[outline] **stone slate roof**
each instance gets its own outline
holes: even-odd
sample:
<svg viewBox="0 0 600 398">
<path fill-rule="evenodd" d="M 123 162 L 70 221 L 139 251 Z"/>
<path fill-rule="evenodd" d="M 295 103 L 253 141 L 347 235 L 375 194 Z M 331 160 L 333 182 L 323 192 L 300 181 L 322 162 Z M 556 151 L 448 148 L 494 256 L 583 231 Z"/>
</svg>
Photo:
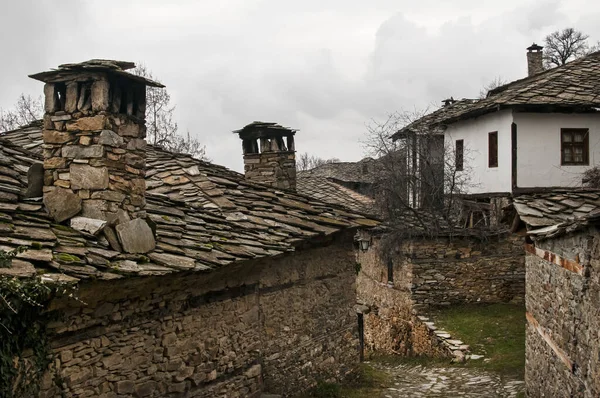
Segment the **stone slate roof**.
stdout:
<svg viewBox="0 0 600 398">
<path fill-rule="evenodd" d="M 297 191 L 305 195 L 310 196 L 325 202 L 341 205 L 363 214 L 373 214 L 373 207 L 374 199 L 341 185 L 330 179 L 318 176 L 312 176 L 302 172 L 297 179 Z"/>
<path fill-rule="evenodd" d="M 575 109 L 583 111 L 591 111 L 595 108 L 600 106 L 600 52 L 596 52 L 559 67 L 554 68 L 526 78 L 514 81 L 490 91 L 486 98 L 461 109 L 457 108 L 445 115 L 438 123 L 448 124 L 460 120 L 503 109 L 517 107 L 527 110 L 534 110 L 541 107 L 556 109 Z"/>
<path fill-rule="evenodd" d="M 469 108 L 472 105 L 478 101 L 477 99 L 462 99 L 440 108 L 418 119 L 397 131 L 391 138 L 395 140 L 410 132 L 420 134 L 434 133 L 440 134 L 444 132 L 439 124 L 451 115 Z"/>
<path fill-rule="evenodd" d="M 533 194 L 529 195 L 521 195 L 514 198 L 513 204 L 522 221 L 526 223 L 529 229 L 535 229 L 541 227 L 555 226 L 566 222 L 567 223 L 590 216 L 594 212 L 600 211 L 600 190 L 587 189 L 583 190 L 568 190 L 555 190 L 551 192 Z"/>
<path fill-rule="evenodd" d="M 323 177 L 343 182 L 354 183 L 374 183 L 376 179 L 378 167 L 378 161 L 375 159 L 369 158 L 365 158 L 357 162 L 345 162 L 327 163 L 316 167 L 310 170 L 300 171 L 297 173 L 298 179 L 308 177 Z"/>
<path fill-rule="evenodd" d="M 46 213 L 40 198 L 22 199 L 27 180 L 27 167 L 36 162 L 41 162 L 41 125 L 33 125 L 0 136 L 0 248 L 5 250 L 20 246 L 31 248 L 14 259 L 12 268 L 0 268 L 0 274 L 23 276 L 40 274 L 47 280 L 76 281 L 89 278 L 114 279 L 129 275 L 159 275 L 182 271 L 209 271 L 233 262 L 278 255 L 287 252 L 294 251 L 296 247 L 344 229 L 375 226 L 378 222 L 341 207 L 289 191 L 285 192 L 246 182 L 243 175 L 220 166 L 194 159 L 186 155 L 174 154 L 152 146 L 147 146 L 146 197 L 148 218 L 156 225 L 156 250 L 145 255 L 133 255 L 120 252 L 103 236 L 93 236 L 55 223 Z"/>
</svg>

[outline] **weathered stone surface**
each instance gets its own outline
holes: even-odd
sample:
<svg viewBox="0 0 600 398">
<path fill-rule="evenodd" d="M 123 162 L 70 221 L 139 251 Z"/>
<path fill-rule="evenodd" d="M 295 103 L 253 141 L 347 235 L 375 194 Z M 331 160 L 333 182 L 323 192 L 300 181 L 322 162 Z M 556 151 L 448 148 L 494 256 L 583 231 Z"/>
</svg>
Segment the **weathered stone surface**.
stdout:
<svg viewBox="0 0 600 398">
<path fill-rule="evenodd" d="M 92 199 L 100 199 L 114 202 L 118 202 L 121 203 L 125 199 L 126 195 L 122 192 L 106 190 L 107 191 L 100 191 L 94 192 L 91 196 Z"/>
<path fill-rule="evenodd" d="M 106 117 L 103 115 L 98 115 L 91 117 L 84 117 L 74 120 L 67 122 L 67 131 L 94 131 L 103 130 L 105 126 L 106 122 Z"/>
<path fill-rule="evenodd" d="M 0 267 L 0 276 L 23 277 L 31 277 L 35 275 L 36 271 L 33 265 L 29 262 L 17 259 L 11 259 L 11 266 L 7 268 Z"/>
<path fill-rule="evenodd" d="M 43 200 L 45 206 L 51 217 L 57 222 L 61 222 L 70 218 L 78 214 L 82 208 L 82 202 L 81 198 L 70 190 L 61 188 L 56 188 L 46 193 L 45 192 Z"/>
<path fill-rule="evenodd" d="M 104 80 L 98 80 L 93 82 L 91 89 L 91 94 L 92 110 L 95 112 L 108 110 L 109 102 L 109 92 L 110 86 L 108 81 Z"/>
<path fill-rule="evenodd" d="M 147 253 L 155 249 L 156 244 L 154 236 L 151 229 L 145 221 L 138 218 L 126 223 L 117 225 L 116 228 L 117 234 L 124 251 L 131 253 L 141 253 L 139 254 Z"/>
<path fill-rule="evenodd" d="M 110 130 L 103 130 L 99 136 L 98 144 L 103 145 L 114 147 L 121 147 L 124 143 L 124 139 L 114 132 Z"/>
<path fill-rule="evenodd" d="M 165 266 L 182 270 L 190 270 L 195 268 L 195 260 L 187 257 L 180 256 L 164 253 L 150 253 L 148 256 L 154 261 L 159 264 L 165 265 Z"/>
<path fill-rule="evenodd" d="M 147 145 L 146 140 L 141 138 L 132 138 L 134 139 L 130 139 L 127 145 L 127 149 L 130 150 L 145 150 L 145 149 Z"/>
<path fill-rule="evenodd" d="M 78 82 L 69 82 L 66 86 L 65 110 L 65 112 L 71 113 L 77 111 L 78 93 Z"/>
<path fill-rule="evenodd" d="M 73 189 L 82 189 L 99 190 L 108 188 L 109 180 L 108 168 L 104 167 L 94 167 L 83 164 L 71 164 L 70 169 L 71 185 Z"/>
<path fill-rule="evenodd" d="M 60 157 L 51 157 L 53 158 L 48 158 L 44 159 L 44 169 L 48 170 L 55 169 L 65 168 L 66 166 L 67 159 Z"/>
<path fill-rule="evenodd" d="M 107 224 L 107 222 L 103 220 L 94 219 L 85 217 L 75 217 L 71 219 L 71 228 L 75 229 L 89 233 L 95 235 L 101 231 Z"/>
<path fill-rule="evenodd" d="M 138 124 L 131 121 L 127 121 L 127 122 L 123 124 L 118 127 L 118 133 L 120 136 L 133 137 L 140 137 L 140 127 Z"/>
<path fill-rule="evenodd" d="M 56 144 L 61 144 L 69 142 L 73 140 L 73 135 L 68 132 L 62 132 L 54 130 L 43 130 L 43 139 L 45 143 Z"/>
<path fill-rule="evenodd" d="M 44 86 L 44 92 L 45 102 L 44 107 L 45 111 L 51 113 L 55 112 L 58 108 L 58 97 L 55 91 L 55 84 L 51 83 L 46 83 Z"/>
<path fill-rule="evenodd" d="M 42 164 L 34 164 L 29 168 L 27 172 L 28 184 L 27 190 L 24 197 L 30 198 L 41 197 L 43 196 L 44 176 L 44 169 Z"/>
<path fill-rule="evenodd" d="M 101 158 L 104 154 L 104 150 L 103 146 L 99 145 L 84 146 L 76 145 L 67 145 L 62 148 L 62 156 L 66 158 Z"/>
</svg>

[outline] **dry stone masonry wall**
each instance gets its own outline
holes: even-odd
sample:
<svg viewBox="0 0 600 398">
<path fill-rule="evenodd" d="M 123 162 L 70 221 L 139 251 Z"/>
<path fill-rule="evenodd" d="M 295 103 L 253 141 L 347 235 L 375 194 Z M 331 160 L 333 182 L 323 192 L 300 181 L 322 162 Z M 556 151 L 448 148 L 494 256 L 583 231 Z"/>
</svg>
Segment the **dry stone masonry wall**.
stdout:
<svg viewBox="0 0 600 398">
<path fill-rule="evenodd" d="M 83 304 L 65 300 L 53 302 L 50 311 L 61 316 L 49 326 L 52 332 L 51 343 L 56 356 L 52 368 L 44 377 L 42 397 L 53 397 L 62 392 L 69 396 L 136 397 L 180 397 L 227 398 L 258 397 L 264 392 L 293 396 L 322 380 L 341 381 L 358 363 L 357 321 L 355 312 L 354 259 L 351 247 L 346 239 L 326 247 L 312 249 L 277 259 L 249 262 L 210 273 L 154 277 L 82 284 L 79 296 Z"/>
<path fill-rule="evenodd" d="M 404 242 L 393 255 L 391 264 L 381 259 L 377 238 L 373 238 L 373 244 L 368 251 L 358 253 L 360 268 L 357 284 L 358 300 L 372 309 L 365 317 L 365 343 L 367 348 L 383 352 L 410 355 L 447 356 L 455 351 L 467 352 L 468 348 L 461 344 L 445 343 L 454 339 L 438 335 L 440 331 L 423 319 L 430 307 L 444 306 L 471 302 L 486 303 L 524 301 L 525 277 L 523 236 L 511 235 L 482 242 L 474 239 L 439 240 L 423 239 Z"/>
<path fill-rule="evenodd" d="M 526 297 L 527 315 L 526 354 L 526 387 L 528 396 L 567 397 L 591 398 L 600 396 L 600 236 L 595 228 L 588 228 L 573 234 L 548 240 L 536 241 L 535 246 L 537 250 L 528 250 L 527 259 L 527 292 Z M 571 267 L 573 262 L 582 267 Z"/>
</svg>

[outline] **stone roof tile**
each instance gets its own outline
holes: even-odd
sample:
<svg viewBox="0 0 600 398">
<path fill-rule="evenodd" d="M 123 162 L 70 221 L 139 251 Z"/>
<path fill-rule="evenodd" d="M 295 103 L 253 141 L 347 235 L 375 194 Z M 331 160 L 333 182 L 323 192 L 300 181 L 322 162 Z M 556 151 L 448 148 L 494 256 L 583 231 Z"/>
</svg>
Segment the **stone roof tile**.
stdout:
<svg viewBox="0 0 600 398">
<path fill-rule="evenodd" d="M 128 254 L 116 249 L 107 230 L 95 235 L 57 224 L 49 217 L 39 198 L 24 199 L 23 195 L 27 188 L 27 171 L 32 164 L 41 162 L 41 126 L 35 124 L 0 136 L 0 183 L 0 248 L 5 250 L 20 246 L 29 247 L 9 269 L 0 270 L 1 273 L 31 274 L 30 262 L 47 280 L 60 281 L 94 278 L 111 279 L 129 275 L 158 275 L 189 270 L 206 272 L 233 262 L 256 258 L 274 256 L 295 250 L 297 246 L 349 228 L 377 226 L 377 221 L 339 205 L 289 191 L 281 191 L 246 181 L 243 175 L 223 167 L 195 159 L 187 155 L 176 154 L 151 146 L 147 146 L 146 207 L 149 222 L 156 227 L 156 249 L 145 255 Z"/>
</svg>

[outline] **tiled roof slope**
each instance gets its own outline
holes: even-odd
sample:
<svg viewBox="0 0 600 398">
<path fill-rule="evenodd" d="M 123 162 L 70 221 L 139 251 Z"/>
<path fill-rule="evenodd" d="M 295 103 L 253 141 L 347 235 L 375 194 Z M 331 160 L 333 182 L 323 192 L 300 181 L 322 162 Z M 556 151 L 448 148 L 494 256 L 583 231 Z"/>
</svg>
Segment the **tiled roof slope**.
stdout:
<svg viewBox="0 0 600 398">
<path fill-rule="evenodd" d="M 305 195 L 310 196 L 328 203 L 332 203 L 344 206 L 352 210 L 365 214 L 373 214 L 373 199 L 341 185 L 327 178 L 323 177 L 301 174 L 297 179 L 297 191 Z"/>
<path fill-rule="evenodd" d="M 88 235 L 55 223 L 47 216 L 40 199 L 27 200 L 16 194 L 25 189 L 27 167 L 41 150 L 41 128 L 34 126 L 5 134 L 2 141 L 1 159 L 6 163 L 23 165 L 13 172 L 5 165 L 0 172 L 0 247 L 4 250 L 24 245 L 31 248 L 18 256 L 10 269 L 0 268 L 0 274 L 28 276 L 38 273 L 49 279 L 76 280 L 88 278 L 112 279 L 130 275 L 158 275 L 181 271 L 207 271 L 237 261 L 276 255 L 294 250 L 299 245 L 312 239 L 331 234 L 345 228 L 375 226 L 377 222 L 334 205 L 292 192 L 283 192 L 246 182 L 243 175 L 219 166 L 149 146 L 147 150 L 147 211 L 149 219 L 156 225 L 157 249 L 145 255 L 131 255 L 114 250 L 105 237 Z M 29 147 L 33 153 L 18 148 L 15 143 Z"/>
<path fill-rule="evenodd" d="M 516 107 L 533 108 L 537 106 L 549 106 L 557 109 L 574 107 L 586 110 L 600 106 L 600 52 L 596 52 L 559 67 L 553 68 L 532 76 L 509 83 L 490 91 L 485 99 L 476 102 L 471 105 L 447 114 L 438 123 L 447 124 L 456 121 L 507 108 Z"/>
<path fill-rule="evenodd" d="M 556 190 L 551 192 L 528 195 L 521 195 L 514 198 L 514 206 L 522 221 L 526 223 L 529 229 L 551 226 L 583 218 L 588 216 L 592 213 L 600 210 L 600 190 L 593 190 Z"/>
<path fill-rule="evenodd" d="M 411 132 L 419 134 L 434 133 L 443 133 L 443 129 L 439 125 L 439 123 L 450 116 L 463 111 L 479 100 L 473 99 L 462 99 L 440 108 L 418 119 L 399 130 L 394 134 L 392 135 L 392 139 L 399 139 L 406 133 Z"/>
<path fill-rule="evenodd" d="M 378 167 L 378 160 L 370 158 L 365 158 L 357 162 L 343 162 L 329 163 L 318 166 L 310 170 L 302 171 L 298 172 L 298 178 L 307 177 L 323 177 L 333 179 L 344 182 L 359 183 L 374 183 L 376 178 Z"/>
</svg>

